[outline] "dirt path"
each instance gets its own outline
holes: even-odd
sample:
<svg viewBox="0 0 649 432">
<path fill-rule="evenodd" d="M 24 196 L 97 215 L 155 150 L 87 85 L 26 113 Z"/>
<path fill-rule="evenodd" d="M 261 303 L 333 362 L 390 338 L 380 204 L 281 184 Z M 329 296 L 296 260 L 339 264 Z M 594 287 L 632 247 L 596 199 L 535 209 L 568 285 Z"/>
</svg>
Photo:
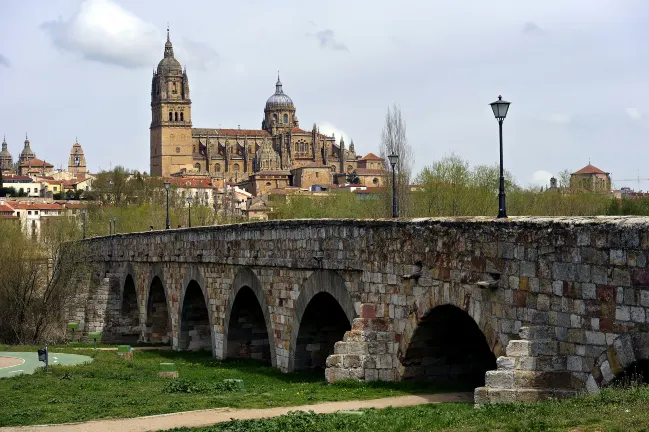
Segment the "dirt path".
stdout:
<svg viewBox="0 0 649 432">
<path fill-rule="evenodd" d="M 310 405 L 261 409 L 237 409 L 225 408 L 175 413 L 126 419 L 104 420 L 73 424 L 30 426 L 0 428 L 0 432 L 135 432 L 156 431 L 182 427 L 199 427 L 208 426 L 233 419 L 256 419 L 274 417 L 286 414 L 290 411 L 307 411 L 311 410 L 317 413 L 334 413 L 338 411 L 357 410 L 363 408 L 374 408 L 401 407 L 431 403 L 452 402 L 471 402 L 473 398 L 473 393 L 448 393 L 432 395 L 413 395 L 362 401 L 348 401 L 332 402 Z"/>
</svg>

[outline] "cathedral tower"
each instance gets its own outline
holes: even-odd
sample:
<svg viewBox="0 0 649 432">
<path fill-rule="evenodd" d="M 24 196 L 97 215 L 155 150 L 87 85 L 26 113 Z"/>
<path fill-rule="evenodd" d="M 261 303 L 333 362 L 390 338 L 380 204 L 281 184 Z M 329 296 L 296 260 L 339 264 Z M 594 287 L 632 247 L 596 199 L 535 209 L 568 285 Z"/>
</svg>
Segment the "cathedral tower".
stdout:
<svg viewBox="0 0 649 432">
<path fill-rule="evenodd" d="M 3 138 L 2 146 L 2 150 L 0 152 L 0 170 L 5 170 L 10 171 L 13 167 L 13 159 L 11 154 L 9 153 L 6 138 Z"/>
<path fill-rule="evenodd" d="M 270 96 L 266 103 L 264 111 L 264 119 L 262 123 L 262 129 L 266 130 L 272 135 L 278 134 L 278 129 L 298 127 L 298 122 L 295 114 L 296 110 L 292 100 L 288 95 L 283 92 L 283 87 L 278 74 L 278 79 L 276 85 L 276 90 L 274 94 Z"/>
<path fill-rule="evenodd" d="M 150 175 L 155 176 L 166 176 L 179 171 L 183 168 L 190 169 L 192 165 L 192 137 L 191 104 L 187 74 L 182 68 L 179 62 L 175 59 L 168 29 L 164 52 L 164 57 L 159 63 L 157 69 L 153 74 L 151 92 L 151 101 L 152 119 L 150 129 Z"/>
</svg>

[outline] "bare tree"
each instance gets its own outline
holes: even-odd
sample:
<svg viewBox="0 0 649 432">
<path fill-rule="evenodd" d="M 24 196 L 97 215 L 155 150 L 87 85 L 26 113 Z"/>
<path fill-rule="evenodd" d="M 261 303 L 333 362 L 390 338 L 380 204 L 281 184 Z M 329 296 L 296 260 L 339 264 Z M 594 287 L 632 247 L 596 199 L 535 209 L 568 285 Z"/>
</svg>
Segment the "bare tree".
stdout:
<svg viewBox="0 0 649 432">
<path fill-rule="evenodd" d="M 410 193 L 409 186 L 413 160 L 413 154 L 411 146 L 408 143 L 406 133 L 406 123 L 402 116 L 400 108 L 395 102 L 392 107 L 389 107 L 385 117 L 385 122 L 381 136 L 380 152 L 386 167 L 390 172 L 387 183 L 388 187 L 387 193 L 385 195 L 386 208 L 391 209 L 392 197 L 392 183 L 391 166 L 387 157 L 391 154 L 397 154 L 399 158 L 395 168 L 396 174 L 397 204 L 400 216 L 408 216 L 408 200 Z M 388 210 L 387 215 L 392 213 Z"/>
<path fill-rule="evenodd" d="M 0 260 L 4 269 L 0 274 L 0 339 L 10 343 L 37 343 L 45 340 L 54 341 L 61 335 L 64 328 L 65 311 L 73 308 L 79 299 L 74 280 L 82 275 L 85 267 L 79 258 L 84 256 L 82 243 L 69 241 L 79 237 L 77 221 L 72 218 L 61 217 L 51 221 L 42 233 L 40 241 L 29 241 L 17 226 L 0 223 Z"/>
</svg>

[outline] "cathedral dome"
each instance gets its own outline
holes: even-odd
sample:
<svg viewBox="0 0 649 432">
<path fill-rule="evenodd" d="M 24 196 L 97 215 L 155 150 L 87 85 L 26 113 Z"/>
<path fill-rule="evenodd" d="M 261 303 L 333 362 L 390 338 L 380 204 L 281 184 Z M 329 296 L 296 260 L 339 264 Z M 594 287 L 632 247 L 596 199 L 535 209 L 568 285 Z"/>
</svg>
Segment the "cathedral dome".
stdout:
<svg viewBox="0 0 649 432">
<path fill-rule="evenodd" d="M 294 107 L 292 99 L 282 91 L 282 84 L 278 75 L 278 80 L 276 84 L 276 92 L 267 100 L 265 109 L 269 109 L 281 107 L 288 107 L 292 108 Z"/>
<path fill-rule="evenodd" d="M 162 73 L 165 74 L 171 73 L 175 73 L 182 74 L 182 69 L 181 64 L 175 59 L 172 44 L 170 40 L 169 30 L 167 30 L 167 40 L 165 44 L 164 58 L 159 62 L 157 69 L 158 74 Z"/>
<path fill-rule="evenodd" d="M 34 158 L 35 154 L 32 150 L 30 146 L 30 142 L 26 135 L 26 139 L 24 143 L 24 148 L 21 153 L 21 158 Z"/>
<path fill-rule="evenodd" d="M 7 157 L 11 158 L 11 155 L 9 151 L 8 150 L 7 145 L 6 138 L 3 138 L 2 147 L 2 148 L 0 151 L 0 158 L 4 158 Z"/>
</svg>

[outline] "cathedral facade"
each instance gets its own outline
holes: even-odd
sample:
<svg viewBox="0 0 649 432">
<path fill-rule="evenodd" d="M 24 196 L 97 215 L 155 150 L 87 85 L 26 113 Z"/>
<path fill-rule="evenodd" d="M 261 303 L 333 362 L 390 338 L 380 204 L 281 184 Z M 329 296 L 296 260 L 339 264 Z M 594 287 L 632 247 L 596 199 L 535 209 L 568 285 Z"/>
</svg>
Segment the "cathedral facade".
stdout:
<svg viewBox="0 0 649 432">
<path fill-rule="evenodd" d="M 342 137 L 337 141 L 335 137 L 320 133 L 315 123 L 310 130 L 301 129 L 293 101 L 283 90 L 283 86 L 278 76 L 274 92 L 266 102 L 260 129 L 193 128 L 191 116 L 191 101 L 187 74 L 175 57 L 168 30 L 164 56 L 153 75 L 151 90 L 151 102 L 152 118 L 150 129 L 150 173 L 154 176 L 189 175 L 193 174 L 208 175 L 230 182 L 247 181 L 259 173 L 277 176 L 290 176 L 295 169 L 321 169 L 326 166 L 333 175 L 343 173 L 350 173 L 357 169 L 357 160 L 353 140 L 347 149 Z"/>
</svg>

